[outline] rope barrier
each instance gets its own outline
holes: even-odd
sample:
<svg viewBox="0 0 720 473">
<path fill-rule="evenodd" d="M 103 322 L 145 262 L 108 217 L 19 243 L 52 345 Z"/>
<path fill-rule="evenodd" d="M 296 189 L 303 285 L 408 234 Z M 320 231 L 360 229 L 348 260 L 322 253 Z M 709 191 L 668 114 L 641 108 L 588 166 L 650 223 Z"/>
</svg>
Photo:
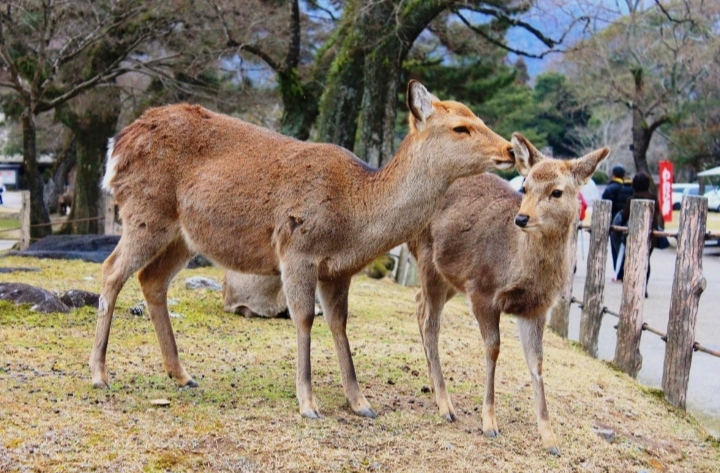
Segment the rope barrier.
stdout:
<svg viewBox="0 0 720 473">
<path fill-rule="evenodd" d="M 714 350 L 706 347 L 695 341 L 693 344 L 693 351 L 699 351 L 720 358 L 720 351 Z M 647 323 L 643 323 L 642 328 L 643 331 L 648 331 L 657 335 L 661 338 L 662 341 L 667 342 L 667 334 L 651 326 Z M 619 319 L 619 314 L 611 310 L 607 307 L 603 307 L 601 313 L 611 315 Z M 584 308 L 583 302 L 571 296 L 570 303 L 575 304 L 582 309 Z M 617 330 L 617 324 L 613 327 Z"/>
<path fill-rule="evenodd" d="M 92 217 L 80 219 L 68 220 L 45 223 L 37 224 L 30 225 L 30 228 L 44 227 L 47 226 L 71 223 L 90 221 L 96 221 L 104 220 L 104 217 L 101 216 L 97 217 Z"/>
</svg>

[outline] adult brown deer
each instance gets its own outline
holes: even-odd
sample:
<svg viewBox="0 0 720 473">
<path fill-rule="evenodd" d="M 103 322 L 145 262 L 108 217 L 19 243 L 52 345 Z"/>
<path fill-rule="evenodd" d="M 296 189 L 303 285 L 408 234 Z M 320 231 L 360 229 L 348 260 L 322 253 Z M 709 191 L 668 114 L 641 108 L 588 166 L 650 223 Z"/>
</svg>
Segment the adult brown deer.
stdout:
<svg viewBox="0 0 720 473">
<path fill-rule="evenodd" d="M 418 297 L 417 317 L 439 412 L 449 421 L 456 420 L 456 415 L 445 385 L 439 358 L 438 339 L 441 314 L 444 305 L 457 291 L 466 292 L 473 313 L 479 324 L 486 349 L 486 384 L 483 408 L 483 432 L 492 438 L 498 434 L 494 403 L 494 378 L 500 343 L 499 320 L 501 312 L 515 316 L 534 391 L 538 426 L 543 445 L 549 453 L 559 453 L 547 412 L 542 375 L 542 339 L 546 313 L 558 296 L 568 275 L 568 241 L 578 216 L 578 191 L 610 151 L 605 147 L 578 159 L 565 161 L 546 159 L 521 135 L 514 134 L 512 140 L 515 150 L 517 168 L 525 177 L 522 195 L 513 190 L 507 182 L 494 175 L 480 175 L 458 180 L 449 189 L 440 207 L 427 227 L 408 243 L 418 262 L 421 287 Z"/>
<path fill-rule="evenodd" d="M 89 362 L 95 387 L 107 386 L 106 352 L 114 304 L 125 281 L 137 270 L 160 345 L 166 371 L 182 385 L 196 385 L 179 360 L 167 308 L 167 292 L 170 281 L 196 251 L 229 270 L 259 274 L 281 274 L 297 336 L 298 352 L 296 386 L 301 415 L 312 418 L 320 417 L 311 388 L 310 339 L 317 288 L 338 355 L 344 389 L 351 408 L 361 416 L 376 416 L 357 383 L 346 332 L 349 280 L 373 258 L 405 240 L 426 225 L 450 184 L 457 179 L 494 168 L 511 168 L 514 164 L 512 144 L 490 130 L 466 107 L 457 102 L 439 101 L 418 82 L 410 81 L 407 95 L 410 112 L 410 131 L 392 161 L 379 171 L 368 167 L 348 151 L 333 145 L 301 142 L 239 120 L 190 105 L 175 105 L 152 109 L 121 131 L 109 153 L 103 186 L 114 193 L 123 223 L 123 233 L 119 244 L 103 265 L 103 280 L 94 345 Z"/>
</svg>

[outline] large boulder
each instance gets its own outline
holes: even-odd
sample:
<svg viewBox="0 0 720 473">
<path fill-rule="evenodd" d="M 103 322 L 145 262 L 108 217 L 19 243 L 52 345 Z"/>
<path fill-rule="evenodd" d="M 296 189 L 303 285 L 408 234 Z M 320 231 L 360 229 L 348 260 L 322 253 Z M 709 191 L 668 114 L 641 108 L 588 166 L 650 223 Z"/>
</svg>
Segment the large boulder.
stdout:
<svg viewBox="0 0 720 473">
<path fill-rule="evenodd" d="M 280 276 L 271 275 L 267 276 L 240 273 L 232 271 L 226 271 L 222 289 L 224 298 L 224 311 L 241 314 L 247 317 L 259 316 L 268 318 L 279 317 L 288 317 L 288 310 L 286 298 Z"/>
<path fill-rule="evenodd" d="M 16 304 L 33 304 L 31 310 L 36 312 L 47 313 L 57 312 L 68 313 L 69 309 L 60 299 L 49 291 L 22 283 L 0 283 L 0 300 L 12 301 Z"/>
<path fill-rule="evenodd" d="M 87 306 L 98 308 L 99 304 L 99 294 L 81 290 L 71 289 L 59 298 L 64 304 L 71 308 L 79 308 Z"/>
</svg>

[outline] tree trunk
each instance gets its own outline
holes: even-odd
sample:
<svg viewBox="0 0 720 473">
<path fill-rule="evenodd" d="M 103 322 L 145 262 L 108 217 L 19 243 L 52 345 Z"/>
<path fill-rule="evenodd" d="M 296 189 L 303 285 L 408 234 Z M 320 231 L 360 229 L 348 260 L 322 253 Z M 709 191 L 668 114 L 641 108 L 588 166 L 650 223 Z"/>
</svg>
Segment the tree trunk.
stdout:
<svg viewBox="0 0 720 473">
<path fill-rule="evenodd" d="M 633 158 L 636 169 L 636 172 L 641 172 L 651 176 L 647 160 L 647 151 L 649 147 L 653 132 L 649 127 L 640 110 L 633 108 L 632 123 L 633 153 Z"/>
<path fill-rule="evenodd" d="M 286 135 L 302 140 L 307 140 L 310 135 L 310 131 L 319 111 L 318 103 L 319 89 L 311 84 L 303 84 L 295 68 L 287 72 L 278 73 L 280 91 L 283 103 L 280 132 Z"/>
<path fill-rule="evenodd" d="M 368 45 L 363 68 L 365 80 L 360 120 L 361 131 L 359 156 L 373 167 L 381 167 L 391 160 L 394 154 L 394 132 L 397 109 L 400 74 L 404 60 L 417 37 L 437 15 L 446 8 L 448 2 L 438 1 L 419 2 L 411 8 L 401 2 L 388 0 L 381 2 L 377 2 L 366 8 L 365 21 L 365 37 L 371 39 L 372 43 Z"/>
<path fill-rule="evenodd" d="M 105 88 L 100 91 L 92 91 L 68 106 L 58 110 L 58 114 L 63 122 L 72 130 L 76 138 L 76 179 L 71 210 L 67 224 L 63 226 L 61 233 L 82 234 L 97 234 L 103 226 L 98 220 L 89 220 L 103 215 L 103 208 L 100 199 L 100 184 L 108 139 L 114 134 L 120 110 L 119 95 L 117 89 Z M 102 103 L 101 108 L 96 105 Z"/>
<path fill-rule="evenodd" d="M 366 56 L 364 66 L 365 84 L 362 102 L 360 120 L 361 131 L 358 156 L 374 167 L 379 167 L 387 163 L 393 156 L 393 146 L 394 130 L 397 106 L 398 85 L 402 60 L 400 56 L 403 48 L 395 35 L 391 35 Z"/>
<path fill-rule="evenodd" d="M 317 141 L 334 143 L 353 151 L 357 127 L 357 120 L 364 87 L 363 64 L 365 51 L 362 21 L 358 16 L 360 0 L 356 0 L 348 3 L 345 8 L 343 23 L 338 34 L 339 47 L 328 73 L 325 86 L 325 90 L 320 101 L 319 109 Z"/>
<path fill-rule="evenodd" d="M 51 234 L 52 232 L 49 215 L 45 206 L 44 197 L 44 187 L 38 166 L 36 146 L 36 131 L 32 111 L 28 108 L 23 113 L 21 118 L 23 134 L 23 162 L 25 177 L 24 175 L 25 184 L 30 192 L 30 217 L 31 225 L 46 224 L 38 227 L 32 226 L 30 230 L 30 235 L 32 239 L 39 239 Z"/>
</svg>

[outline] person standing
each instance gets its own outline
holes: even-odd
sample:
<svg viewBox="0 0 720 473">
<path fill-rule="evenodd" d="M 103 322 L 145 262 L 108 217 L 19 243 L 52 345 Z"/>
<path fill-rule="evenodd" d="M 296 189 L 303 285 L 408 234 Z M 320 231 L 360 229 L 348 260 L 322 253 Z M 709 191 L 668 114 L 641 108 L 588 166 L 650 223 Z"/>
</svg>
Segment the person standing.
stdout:
<svg viewBox="0 0 720 473">
<path fill-rule="evenodd" d="M 645 199 L 654 201 L 654 210 L 652 224 L 652 230 L 664 230 L 664 221 L 657 197 L 650 192 L 650 178 L 647 174 L 639 173 L 633 177 L 632 184 L 633 194 L 628 198 L 622 211 L 621 212 L 622 224 L 626 226 L 629 219 L 630 213 L 631 201 L 638 199 Z M 657 238 L 652 236 L 649 247 L 648 262 L 646 285 L 647 286 L 650 274 L 650 257 L 654 249 L 657 245 Z M 617 280 L 622 280 L 624 275 L 624 258 L 621 258 L 620 264 L 617 273 Z M 645 297 L 649 297 L 646 289 Z"/>
<path fill-rule="evenodd" d="M 626 174 L 625 168 L 621 165 L 615 165 L 612 170 L 612 179 L 605 189 L 602 195 L 602 199 L 612 201 L 612 206 L 611 215 L 612 225 L 621 225 L 621 214 L 626 202 L 633 192 L 631 181 L 625 178 Z M 616 274 L 618 273 L 618 255 L 622 238 L 622 232 L 610 231 L 610 239 L 613 268 Z"/>
</svg>

